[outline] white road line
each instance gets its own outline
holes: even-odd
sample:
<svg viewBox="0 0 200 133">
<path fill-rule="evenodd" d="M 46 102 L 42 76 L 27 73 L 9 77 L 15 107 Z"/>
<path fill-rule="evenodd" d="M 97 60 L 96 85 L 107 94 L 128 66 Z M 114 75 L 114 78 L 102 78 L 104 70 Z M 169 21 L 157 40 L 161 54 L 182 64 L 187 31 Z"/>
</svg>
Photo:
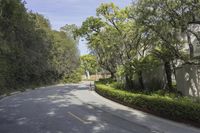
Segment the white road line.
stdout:
<svg viewBox="0 0 200 133">
<path fill-rule="evenodd" d="M 153 130 L 150 132 L 155 133 L 163 133 L 165 132 L 161 132 L 157 130 Z"/>
<path fill-rule="evenodd" d="M 91 124 L 91 122 L 86 121 L 82 119 L 76 115 L 70 112 L 67 113 L 72 116 L 84 124 Z"/>
</svg>

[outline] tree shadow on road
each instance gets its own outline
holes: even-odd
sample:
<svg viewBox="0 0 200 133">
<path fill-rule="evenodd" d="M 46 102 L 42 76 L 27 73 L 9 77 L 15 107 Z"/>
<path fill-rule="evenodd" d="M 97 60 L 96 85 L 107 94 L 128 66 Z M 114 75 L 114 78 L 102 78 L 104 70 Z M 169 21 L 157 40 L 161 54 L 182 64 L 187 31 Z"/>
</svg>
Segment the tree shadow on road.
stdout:
<svg viewBox="0 0 200 133">
<path fill-rule="evenodd" d="M 145 121 L 149 121 L 151 116 L 140 114 L 136 110 L 135 114 L 130 111 L 119 109 L 114 109 L 111 107 L 104 105 L 94 106 L 90 104 L 85 103 L 79 100 L 72 92 L 80 90 L 88 90 L 88 84 L 78 84 L 74 85 L 53 86 L 32 91 L 25 92 L 20 94 L 9 97 L 0 101 L 0 133 L 149 133 L 152 131 L 150 129 L 128 120 L 115 114 L 122 114 L 142 122 Z M 156 124 L 154 128 L 159 128 Z M 148 124 L 152 124 L 151 122 Z"/>
</svg>

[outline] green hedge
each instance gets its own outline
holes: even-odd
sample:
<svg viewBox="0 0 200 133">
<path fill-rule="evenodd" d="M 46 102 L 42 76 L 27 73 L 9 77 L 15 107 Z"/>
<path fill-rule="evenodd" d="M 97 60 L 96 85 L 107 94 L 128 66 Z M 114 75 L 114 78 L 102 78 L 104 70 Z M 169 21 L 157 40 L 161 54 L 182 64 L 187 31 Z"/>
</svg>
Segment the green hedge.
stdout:
<svg viewBox="0 0 200 133">
<path fill-rule="evenodd" d="M 180 121 L 188 122 L 199 126 L 200 124 L 200 104 L 196 103 L 193 103 L 192 101 L 182 98 L 173 99 L 168 97 L 164 97 L 156 95 L 152 95 L 138 94 L 133 93 L 122 90 L 115 89 L 109 86 L 108 86 L 101 84 L 96 84 L 96 91 L 101 95 L 113 100 L 121 103 L 128 106 L 145 111 L 154 114 L 170 119 Z"/>
<path fill-rule="evenodd" d="M 112 78 L 101 78 L 103 79 L 98 79 L 100 80 L 95 82 L 97 83 L 106 84 L 109 84 L 115 82 Z"/>
</svg>

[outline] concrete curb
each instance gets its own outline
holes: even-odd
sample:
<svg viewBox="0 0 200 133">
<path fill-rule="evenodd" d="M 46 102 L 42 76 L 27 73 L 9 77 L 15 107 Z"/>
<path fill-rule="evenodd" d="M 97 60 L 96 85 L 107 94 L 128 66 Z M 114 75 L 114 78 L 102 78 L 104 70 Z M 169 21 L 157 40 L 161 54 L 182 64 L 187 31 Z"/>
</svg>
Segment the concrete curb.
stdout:
<svg viewBox="0 0 200 133">
<path fill-rule="evenodd" d="M 19 92 L 21 91 L 18 91 L 10 93 L 10 95 L 13 95 L 21 93 Z"/>
<path fill-rule="evenodd" d="M 19 94 L 33 90 L 38 89 L 36 88 L 32 89 L 28 88 L 29 89 L 26 89 L 22 91 L 18 91 L 12 92 L 8 94 L 0 95 L 0 100 L 1 100 L 7 97 Z"/>
<path fill-rule="evenodd" d="M 0 100 L 6 97 L 8 95 L 5 94 L 0 96 Z"/>
<path fill-rule="evenodd" d="M 64 86 L 69 84 L 55 84 L 57 85 L 52 85 L 40 87 L 32 88 L 33 89 L 29 88 L 22 91 L 16 91 L 8 94 L 0 95 L 0 100 L 1 100 L 7 97 L 19 94 L 30 91 L 40 89 L 44 89 L 48 87 L 59 87 Z"/>
<path fill-rule="evenodd" d="M 0 100 L 1 100 L 6 97 L 16 95 L 21 93 L 26 92 L 33 90 L 42 89 L 49 87 L 57 87 L 64 86 L 67 84 L 57 84 L 53 85 L 45 86 L 33 88 L 28 88 L 22 91 L 15 91 L 8 94 L 0 95 Z"/>
</svg>

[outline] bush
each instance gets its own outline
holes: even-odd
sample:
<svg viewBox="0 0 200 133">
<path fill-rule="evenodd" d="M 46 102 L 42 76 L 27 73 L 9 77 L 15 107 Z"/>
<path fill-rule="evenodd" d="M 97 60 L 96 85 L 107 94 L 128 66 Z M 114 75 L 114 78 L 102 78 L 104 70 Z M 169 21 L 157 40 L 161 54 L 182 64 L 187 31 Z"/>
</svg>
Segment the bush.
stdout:
<svg viewBox="0 0 200 133">
<path fill-rule="evenodd" d="M 187 98 L 180 98 L 174 99 L 166 96 L 152 95 L 139 94 L 128 92 L 123 90 L 119 90 L 112 88 L 112 87 L 101 84 L 96 84 L 96 92 L 108 98 L 121 103 L 128 106 L 145 111 L 154 114 L 170 119 L 181 121 L 185 121 L 200 124 L 200 104 L 192 102 L 192 101 Z"/>
<path fill-rule="evenodd" d="M 115 81 L 111 78 L 104 78 L 102 79 L 98 79 L 100 80 L 96 82 L 98 83 L 107 84 L 110 84 L 114 82 Z"/>
<path fill-rule="evenodd" d="M 76 70 L 74 71 L 70 74 L 65 75 L 61 81 L 61 83 L 77 83 L 81 81 L 81 74 L 80 70 Z"/>
<path fill-rule="evenodd" d="M 109 85 L 112 87 L 118 89 L 123 89 L 121 90 L 125 89 L 125 84 L 116 82 L 114 82 Z"/>
</svg>

